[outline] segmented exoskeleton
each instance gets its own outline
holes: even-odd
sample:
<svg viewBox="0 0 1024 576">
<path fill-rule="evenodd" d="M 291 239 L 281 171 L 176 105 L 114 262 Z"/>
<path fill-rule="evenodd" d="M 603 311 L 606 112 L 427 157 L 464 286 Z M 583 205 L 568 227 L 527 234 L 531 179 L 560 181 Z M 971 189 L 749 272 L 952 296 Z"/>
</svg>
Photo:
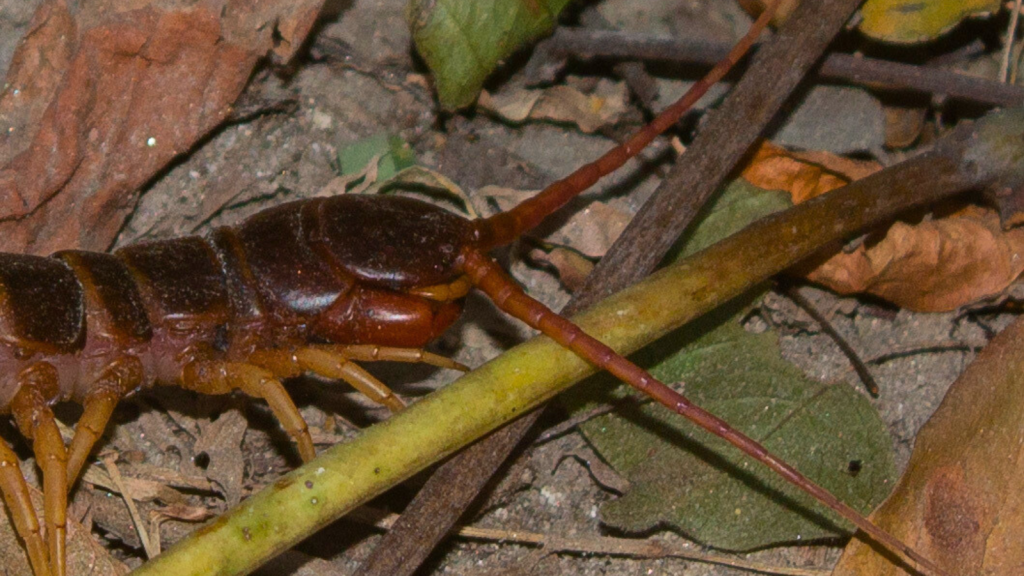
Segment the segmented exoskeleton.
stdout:
<svg viewBox="0 0 1024 576">
<path fill-rule="evenodd" d="M 460 250 L 472 236 L 471 222 L 413 199 L 343 196 L 288 203 L 259 213 L 237 228 L 219 228 L 208 238 L 190 237 L 130 246 L 112 254 L 66 251 L 48 257 L 0 254 L 0 372 L 0 404 L 12 413 L 22 433 L 31 439 L 45 479 L 46 525 L 54 527 L 48 554 L 62 564 L 63 499 L 120 398 L 156 383 L 171 383 L 205 394 L 222 394 L 237 390 L 265 399 L 294 440 L 304 461 L 316 455 L 305 423 L 279 380 L 307 371 L 344 380 L 395 411 L 402 402 L 383 385 L 349 360 L 419 361 L 457 369 L 459 364 L 419 350 L 457 319 L 470 284 L 458 270 Z M 45 562 L 38 531 L 14 454 L 5 446 L 0 449 L 0 483 L 38 572 Z M 67 456 L 49 406 L 60 399 L 81 403 L 85 409 Z"/>
<path fill-rule="evenodd" d="M 69 250 L 46 257 L 0 254 L 0 411 L 11 413 L 21 433 L 30 439 L 43 476 L 46 543 L 13 451 L 0 441 L 0 487 L 36 574 L 64 574 L 65 498 L 117 403 L 129 394 L 156 384 L 174 385 L 205 394 L 225 394 L 237 390 L 265 400 L 295 442 L 304 461 L 316 456 L 307 427 L 281 380 L 307 372 L 345 381 L 394 411 L 403 408 L 401 400 L 354 362 L 380 360 L 420 362 L 462 370 L 459 364 L 421 350 L 460 315 L 463 298 L 474 285 L 488 295 L 497 306 L 733 444 L 832 508 L 880 541 L 940 574 L 938 569 L 726 423 L 695 405 L 524 293 L 486 254 L 487 250 L 510 242 L 602 177 L 620 166 L 669 126 L 742 55 L 771 14 L 767 12 L 723 64 L 631 140 L 510 211 L 473 222 L 421 201 L 402 197 L 343 196 L 292 202 L 258 213 L 237 227 L 218 228 L 208 237 L 190 237 L 129 246 L 109 255 Z M 67 399 L 85 406 L 70 446 L 65 450 L 50 405 Z"/>
</svg>

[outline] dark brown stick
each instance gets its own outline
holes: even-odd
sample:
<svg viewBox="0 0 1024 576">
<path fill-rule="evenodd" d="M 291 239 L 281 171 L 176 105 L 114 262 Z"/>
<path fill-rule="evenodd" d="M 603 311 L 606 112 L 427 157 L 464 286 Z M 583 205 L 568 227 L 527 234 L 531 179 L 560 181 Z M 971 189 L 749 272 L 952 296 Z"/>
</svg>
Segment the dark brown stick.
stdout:
<svg viewBox="0 0 1024 576">
<path fill-rule="evenodd" d="M 587 303 L 595 302 L 630 285 L 635 279 L 624 271 L 637 270 L 652 271 L 676 239 L 658 235 L 663 229 L 684 231 L 707 200 L 725 181 L 734 167 L 765 128 L 802 79 L 806 75 L 859 4 L 860 0 L 840 0 L 829 2 L 803 2 L 774 38 L 756 54 L 749 70 L 720 108 L 712 112 L 704 129 L 697 135 L 683 161 L 676 164 L 654 194 L 631 222 L 622 235 L 596 267 L 590 279 L 607 270 L 609 275 L 603 282 L 585 281 L 583 289 L 588 297 Z"/>
<path fill-rule="evenodd" d="M 501 428 L 457 454 L 440 466 L 430 477 L 356 573 L 362 576 L 407 576 L 413 573 L 453 528 L 471 503 L 509 456 L 539 417 L 542 408 L 533 411 Z"/>
<path fill-rule="evenodd" d="M 540 410 L 535 410 L 451 459 L 439 468 L 358 572 L 362 576 L 405 576 L 413 573 L 455 523 L 503 461 L 505 455 L 510 454 L 539 416 Z M 711 139 L 698 139 L 690 148 L 682 165 L 689 163 L 693 156 L 717 154 L 718 168 L 702 163 L 711 189 L 717 188 L 756 139 L 767 122 L 795 88 L 801 75 L 816 61 L 859 4 L 861 0 L 804 1 L 770 45 L 781 44 L 774 50 L 764 50 L 754 62 L 748 75 L 759 79 L 740 83 L 725 103 L 741 98 L 743 91 L 756 90 L 756 96 L 744 98 L 742 106 L 753 106 L 766 116 L 759 128 L 743 132 L 746 139 L 732 138 L 719 143 Z M 685 224 L 656 222 L 648 231 L 662 248 L 651 263 L 628 262 L 620 269 L 599 266 L 588 278 L 587 284 L 563 310 L 563 314 L 572 314 L 597 301 L 606 291 L 594 289 L 613 283 L 618 290 L 647 276 L 667 250 L 683 232 Z M 779 94 L 766 93 L 759 84 L 766 81 L 760 67 L 771 65 L 771 71 L 799 57 L 805 68 L 788 82 L 768 84 Z M 719 125 L 724 129 L 752 115 L 747 109 L 733 105 L 731 112 L 712 115 L 706 129 Z M 620 238 L 614 246 L 625 245 L 625 250 L 648 251 L 645 238 Z M 681 196 L 689 187 L 678 186 L 670 189 Z M 772 65 L 769 57 L 778 62 Z"/>
<path fill-rule="evenodd" d="M 627 86 L 642 108 L 648 120 L 656 113 L 656 102 L 658 94 L 658 90 L 655 79 L 647 73 L 645 66 L 642 62 L 631 60 L 626 60 L 615 63 L 612 70 L 615 75 L 623 79 Z M 580 14 L 580 23 L 588 29 L 601 31 L 612 30 L 613 26 L 606 20 L 596 8 L 596 5 L 590 5 Z"/>
<path fill-rule="evenodd" d="M 1024 104 L 1024 87 L 966 75 L 940 68 L 913 65 L 845 54 L 837 53 L 826 56 L 814 74 L 819 79 L 859 84 L 876 90 L 904 91 L 943 96 L 990 106 L 1012 107 Z M 717 61 L 729 49 L 727 45 L 711 41 L 693 40 L 679 40 L 619 31 L 569 28 L 561 28 L 543 45 L 549 55 L 556 57 L 595 58 L 619 58 L 631 60 L 676 62 L 690 64 L 709 65 Z"/>
<path fill-rule="evenodd" d="M 774 4 L 772 10 L 764 12 L 748 31 L 710 71 L 690 88 L 680 99 L 670 105 L 648 124 L 640 128 L 623 143 L 613 148 L 594 161 L 581 166 L 568 175 L 552 183 L 538 193 L 509 210 L 474 222 L 473 230 L 474 244 L 483 251 L 509 244 L 520 237 L 523 233 L 534 228 L 559 208 L 622 166 L 650 144 L 657 137 L 677 122 L 702 97 L 742 59 L 762 31 L 767 26 L 774 9 Z"/>
</svg>

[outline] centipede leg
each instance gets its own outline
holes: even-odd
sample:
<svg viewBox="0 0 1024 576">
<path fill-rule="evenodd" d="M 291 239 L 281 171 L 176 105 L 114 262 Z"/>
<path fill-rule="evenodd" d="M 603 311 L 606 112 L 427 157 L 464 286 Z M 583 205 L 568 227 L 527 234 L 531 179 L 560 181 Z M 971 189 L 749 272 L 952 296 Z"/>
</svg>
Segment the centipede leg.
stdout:
<svg viewBox="0 0 1024 576">
<path fill-rule="evenodd" d="M 267 368 L 282 378 L 292 377 L 308 371 L 327 378 L 345 381 L 371 400 L 385 406 L 394 413 L 405 409 L 405 403 L 388 387 L 344 355 L 329 349 L 314 347 L 308 347 L 291 351 L 279 350 L 267 350 L 259 352 L 250 357 L 250 361 Z"/>
<path fill-rule="evenodd" d="M 25 543 L 31 565 L 35 576 L 48 576 L 50 571 L 47 561 L 47 552 L 42 537 L 37 515 L 31 503 L 27 485 L 22 474 L 18 459 L 6 442 L 0 440 L 0 487 L 11 518 L 19 535 Z"/>
<path fill-rule="evenodd" d="M 250 396 L 264 399 L 285 430 L 295 441 L 302 460 L 306 463 L 315 457 L 315 449 L 306 423 L 282 384 L 273 373 L 264 368 L 252 364 L 215 361 L 197 361 L 187 365 L 183 371 L 182 378 L 183 387 L 206 394 L 225 394 L 237 389 Z"/>
<path fill-rule="evenodd" d="M 63 576 L 65 572 L 65 549 L 67 494 L 67 457 L 64 443 L 49 405 L 49 401 L 57 396 L 59 385 L 57 369 L 47 363 L 37 363 L 22 372 L 19 381 L 20 387 L 11 402 L 12 413 L 21 433 L 32 440 L 35 457 L 43 477 L 44 515 L 51 570 L 55 576 Z"/>
<path fill-rule="evenodd" d="M 303 369 L 328 378 L 344 380 L 372 400 L 385 406 L 393 413 L 398 412 L 405 408 L 405 403 L 389 388 L 362 368 L 343 355 L 315 348 L 303 348 L 295 351 L 295 356 Z"/>
<path fill-rule="evenodd" d="M 465 372 L 470 371 L 468 367 L 449 358 L 417 348 L 404 348 L 370 345 L 320 345 L 312 348 L 326 351 L 340 355 L 350 360 L 367 362 L 376 361 L 383 361 L 407 363 L 420 363 L 441 368 L 456 370 Z"/>
<path fill-rule="evenodd" d="M 67 470 L 67 484 L 69 488 L 73 486 L 93 447 L 104 431 L 116 405 L 127 393 L 140 385 L 143 379 L 143 368 L 140 360 L 135 357 L 127 357 L 111 364 L 102 374 L 83 401 L 84 411 L 76 426 L 74 435 L 68 451 Z"/>
</svg>

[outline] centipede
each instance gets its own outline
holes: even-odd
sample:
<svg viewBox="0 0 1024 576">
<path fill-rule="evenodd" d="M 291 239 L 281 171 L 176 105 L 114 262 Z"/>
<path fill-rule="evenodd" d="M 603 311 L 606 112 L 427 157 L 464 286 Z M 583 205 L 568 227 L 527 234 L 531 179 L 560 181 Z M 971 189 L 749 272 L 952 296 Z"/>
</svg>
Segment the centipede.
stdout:
<svg viewBox="0 0 1024 576">
<path fill-rule="evenodd" d="M 29 440 L 42 476 L 44 500 L 42 522 L 33 508 L 17 456 L 7 442 L 0 442 L 0 489 L 36 576 L 65 575 L 67 497 L 121 400 L 162 384 L 212 396 L 237 392 L 265 401 L 305 462 L 316 457 L 310 430 L 282 382 L 307 373 L 345 382 L 392 411 L 402 411 L 405 402 L 359 364 L 368 361 L 419 362 L 450 369 L 465 369 L 461 364 L 423 350 L 460 317 L 466 295 L 477 288 L 504 311 L 728 442 L 813 496 L 879 542 L 937 575 L 943 571 L 724 421 L 697 406 L 530 296 L 487 254 L 490 250 L 507 245 L 632 157 L 673 124 L 742 57 L 772 15 L 768 9 L 729 55 L 677 102 L 624 143 L 512 209 L 484 219 L 471 220 L 421 200 L 402 196 L 343 195 L 295 201 L 261 211 L 238 225 L 218 228 L 208 235 L 133 244 L 108 254 L 66 249 L 47 257 L 0 253 L 0 412 L 10 415 L 19 432 Z M 69 445 L 63 442 L 51 407 L 60 401 L 81 404 L 82 412 Z"/>
</svg>

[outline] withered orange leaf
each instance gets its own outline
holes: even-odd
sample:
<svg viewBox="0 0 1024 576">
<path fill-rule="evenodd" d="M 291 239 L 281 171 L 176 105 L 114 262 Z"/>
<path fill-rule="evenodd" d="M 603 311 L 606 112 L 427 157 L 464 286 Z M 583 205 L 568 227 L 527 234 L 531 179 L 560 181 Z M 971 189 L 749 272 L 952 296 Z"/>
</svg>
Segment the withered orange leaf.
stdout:
<svg viewBox="0 0 1024 576">
<path fill-rule="evenodd" d="M 808 279 L 841 293 L 871 293 L 903 307 L 919 311 L 946 311 L 1000 293 L 1024 271 L 1024 229 L 1002 230 L 998 216 L 993 210 L 976 207 L 968 207 L 953 215 L 912 225 L 899 222 L 894 223 L 879 242 L 868 242 L 849 253 L 836 254 L 807 275 Z"/>
<path fill-rule="evenodd" d="M 742 172 L 742 177 L 757 187 L 773 190 L 783 190 L 789 192 L 795 205 L 829 191 L 843 186 L 852 181 L 860 179 L 880 170 L 881 166 L 874 162 L 853 160 L 825 152 L 794 152 L 767 142 L 761 145 L 748 165 Z"/>
<path fill-rule="evenodd" d="M 238 9 L 222 10 L 225 1 L 203 3 L 186 9 L 175 1 L 133 2 L 134 9 L 126 11 L 120 3 L 94 2 L 70 9 L 65 2 L 45 1 L 37 11 L 8 71 L 0 99 L 0 239 L 0 250 L 46 254 L 60 248 L 107 249 L 135 202 L 140 187 L 178 155 L 185 152 L 225 119 L 260 58 L 268 54 L 289 57 L 310 29 L 323 0 L 255 0 Z"/>
<path fill-rule="evenodd" d="M 957 210 L 946 209 L 947 216 L 913 223 L 896 222 L 888 230 L 874 233 L 849 253 L 838 253 L 805 272 L 808 279 L 842 294 L 868 293 L 882 298 L 902 307 L 918 311 L 946 311 L 1000 293 L 1024 271 L 1024 229 L 1002 230 L 997 212 L 988 208 L 966 205 Z M 766 143 L 741 175 L 753 184 L 763 188 L 787 190 L 797 204 L 880 169 L 876 164 L 844 159 L 825 153 L 792 153 Z"/>
<path fill-rule="evenodd" d="M 938 409 L 920 432 L 906 473 L 887 502 L 870 516 L 872 520 L 952 574 L 1018 575 L 1024 572 L 1024 539 L 1019 538 L 1024 526 L 1024 397 L 1020 393 L 1024 371 L 1024 320 L 1020 319 L 997 336 L 952 386 Z M 860 539 L 852 540 L 832 576 L 892 576 L 909 574 Z"/>
</svg>

